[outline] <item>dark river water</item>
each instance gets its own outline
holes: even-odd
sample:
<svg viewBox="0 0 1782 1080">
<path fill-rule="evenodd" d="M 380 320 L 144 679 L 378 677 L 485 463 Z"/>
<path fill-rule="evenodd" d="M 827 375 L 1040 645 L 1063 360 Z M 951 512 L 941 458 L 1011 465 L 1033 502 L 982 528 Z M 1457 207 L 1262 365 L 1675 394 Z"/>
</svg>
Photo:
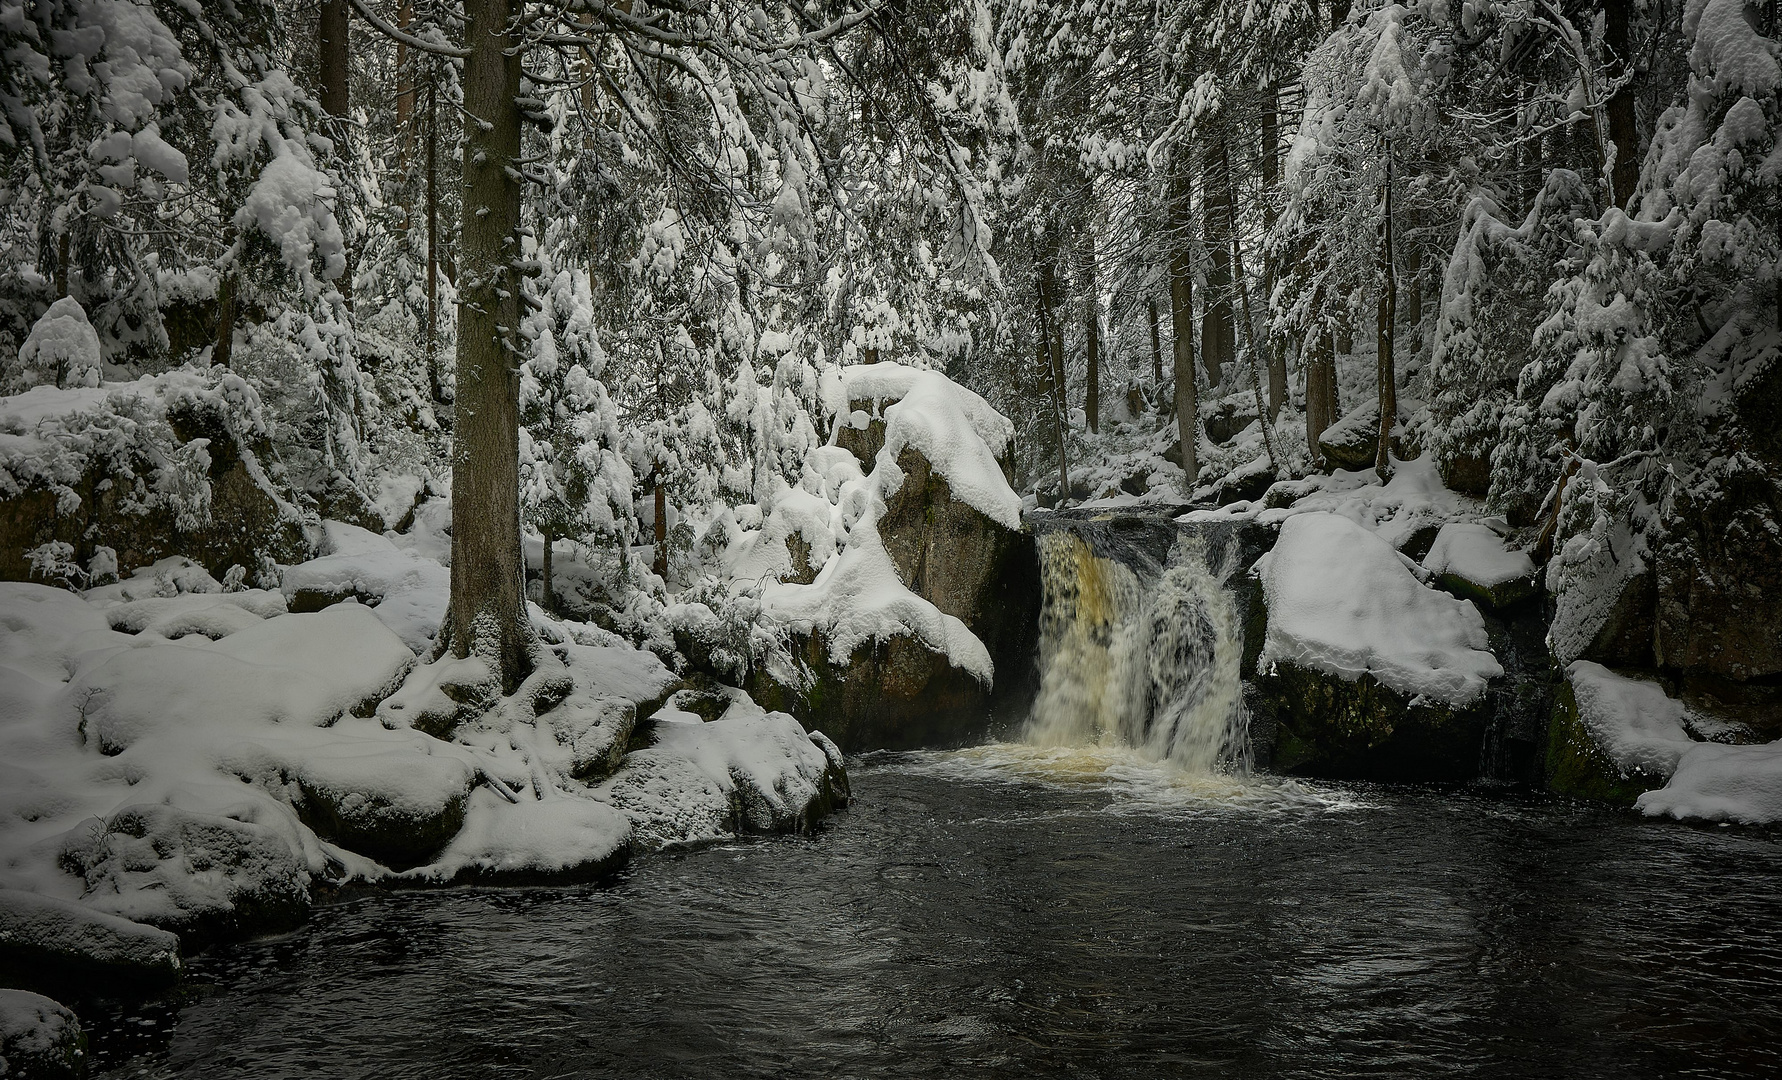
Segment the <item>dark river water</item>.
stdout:
<svg viewBox="0 0 1782 1080">
<path fill-rule="evenodd" d="M 206 1077 L 1202 1077 L 1446 1076 L 1531 1077 L 1782 1076 L 1782 835 L 1651 822 L 1541 796 L 1412 788 L 1187 780 L 1105 752 L 990 749 L 875 757 L 853 767 L 856 802 L 815 837 L 771 839 L 638 859 L 615 886 L 379 894 L 321 908 L 299 934 L 217 949 L 193 961 L 184 1002 L 90 1014 L 99 1075 Z"/>
</svg>

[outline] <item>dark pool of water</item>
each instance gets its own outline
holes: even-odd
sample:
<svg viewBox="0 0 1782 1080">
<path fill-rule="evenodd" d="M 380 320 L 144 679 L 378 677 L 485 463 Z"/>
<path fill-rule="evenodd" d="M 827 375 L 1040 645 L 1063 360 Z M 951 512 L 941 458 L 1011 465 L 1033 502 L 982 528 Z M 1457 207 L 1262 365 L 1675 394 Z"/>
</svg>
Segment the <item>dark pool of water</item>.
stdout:
<svg viewBox="0 0 1782 1080">
<path fill-rule="evenodd" d="M 980 754 L 881 757 L 853 769 L 857 802 L 814 838 L 773 839 L 640 860 L 612 887 L 380 894 L 322 908 L 299 934 L 220 949 L 192 961 L 187 1001 L 91 1016 L 99 1075 L 225 1077 L 1213 1077 L 1436 1076 L 1533 1077 L 1782 1076 L 1782 839 L 1773 833 L 1662 824 L 1537 796 L 1381 787 L 1252 788 L 1209 794 L 1116 762 L 1034 766 Z"/>
</svg>

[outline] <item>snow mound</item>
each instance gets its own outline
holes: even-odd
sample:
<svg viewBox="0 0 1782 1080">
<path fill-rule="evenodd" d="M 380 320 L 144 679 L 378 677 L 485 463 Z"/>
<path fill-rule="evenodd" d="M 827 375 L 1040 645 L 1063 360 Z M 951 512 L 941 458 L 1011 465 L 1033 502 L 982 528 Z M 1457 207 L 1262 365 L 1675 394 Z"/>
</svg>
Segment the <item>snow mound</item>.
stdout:
<svg viewBox="0 0 1782 1080">
<path fill-rule="evenodd" d="M 415 655 L 428 650 L 442 620 L 449 600 L 450 570 L 433 559 L 398 547 L 389 539 L 361 528 L 333 521 L 324 523 L 328 554 L 283 570 L 281 590 L 294 608 L 313 607 L 350 597 L 372 605 L 376 618 L 392 630 Z"/>
<path fill-rule="evenodd" d="M 1657 683 L 1628 678 L 1590 661 L 1574 661 L 1566 670 L 1576 699 L 1579 716 L 1590 736 L 1623 773 L 1639 772 L 1659 776 L 1672 776 L 1682 755 L 1696 745 L 1685 729 L 1686 710 L 1683 702 L 1670 698 Z"/>
<path fill-rule="evenodd" d="M 147 634 L 170 639 L 196 634 L 215 640 L 255 625 L 267 618 L 287 613 L 286 600 L 281 593 L 264 590 L 249 590 L 235 593 L 196 593 L 123 602 L 107 608 L 104 613 L 111 628 L 129 634 Z"/>
<path fill-rule="evenodd" d="M 63 297 L 51 305 L 32 327 L 18 354 L 21 383 L 27 387 L 41 384 L 63 388 L 96 388 L 100 383 L 102 371 L 100 341 L 82 306 L 71 297 Z"/>
<path fill-rule="evenodd" d="M 1474 523 L 1450 522 L 1442 526 L 1432 547 L 1421 565 L 1433 575 L 1452 574 L 1474 584 L 1489 587 L 1531 577 L 1536 570 L 1527 552 L 1507 550 L 1498 535 L 1486 525 Z"/>
<path fill-rule="evenodd" d="M 1635 806 L 1649 816 L 1667 815 L 1682 820 L 1723 821 L 1745 824 L 1762 824 L 1782 821 L 1782 742 L 1748 745 L 1694 744 L 1682 752 L 1667 786 L 1640 794 Z"/>
<path fill-rule="evenodd" d="M 22 990 L 0 989 L 0 1076 L 30 1077 L 41 1070 L 42 1075 L 85 1076 L 85 1055 L 79 1023 L 73 1012 L 51 999 Z"/>
<path fill-rule="evenodd" d="M 1383 539 L 1347 518 L 1327 513 L 1303 513 L 1286 519 L 1274 549 L 1257 562 L 1268 614 L 1268 629 L 1258 669 L 1287 663 L 1353 680 L 1370 673 L 1385 687 L 1412 698 L 1428 698 L 1458 709 L 1473 704 L 1484 694 L 1487 681 L 1505 672 L 1489 650 L 1483 617 L 1470 602 L 1458 600 L 1422 584 L 1410 563 Z"/>
<path fill-rule="evenodd" d="M 79 903 L 12 889 L 0 889 L 0 954 L 32 953 L 64 960 L 74 958 L 109 969 L 109 973 L 172 981 L 181 972 L 178 935 L 112 915 L 103 914 Z"/>
<path fill-rule="evenodd" d="M 605 869 L 624 852 L 632 833 L 632 820 L 623 811 L 593 798 L 562 794 L 541 801 L 527 796 L 514 804 L 484 787 L 472 793 L 462 829 L 433 863 L 404 875 L 408 879 L 440 882 L 470 880 L 492 875 L 552 878 Z"/>
</svg>

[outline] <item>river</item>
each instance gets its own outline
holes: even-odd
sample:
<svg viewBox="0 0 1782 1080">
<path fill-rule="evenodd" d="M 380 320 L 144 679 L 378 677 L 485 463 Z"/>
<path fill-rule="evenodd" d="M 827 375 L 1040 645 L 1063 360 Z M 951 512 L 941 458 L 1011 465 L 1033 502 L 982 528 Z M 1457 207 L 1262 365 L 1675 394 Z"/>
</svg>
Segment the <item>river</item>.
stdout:
<svg viewBox="0 0 1782 1080">
<path fill-rule="evenodd" d="M 376 893 L 321 907 L 297 934 L 218 948 L 193 959 L 182 1001 L 89 1012 L 98 1076 L 472 1078 L 528 1077 L 1611 1077 L 1782 1076 L 1782 837 L 1775 832 L 1687 827 L 1518 791 L 1331 784 L 1191 775 L 1120 749 L 1046 749 L 1002 744 L 965 751 L 868 756 L 852 768 L 856 801 L 813 837 L 772 838 L 640 858 L 609 886 Z"/>
</svg>

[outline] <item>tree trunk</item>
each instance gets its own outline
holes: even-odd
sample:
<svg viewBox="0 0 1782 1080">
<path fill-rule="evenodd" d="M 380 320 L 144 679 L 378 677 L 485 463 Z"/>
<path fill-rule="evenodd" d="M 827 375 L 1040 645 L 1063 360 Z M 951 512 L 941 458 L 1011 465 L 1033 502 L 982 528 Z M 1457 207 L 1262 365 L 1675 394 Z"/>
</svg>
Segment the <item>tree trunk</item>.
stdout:
<svg viewBox="0 0 1782 1080">
<path fill-rule="evenodd" d="M 553 587 L 554 566 L 553 559 L 553 550 L 555 538 L 549 529 L 542 529 L 541 533 L 543 542 L 542 553 L 542 575 L 541 608 L 548 613 L 555 614 L 556 608 Z"/>
<path fill-rule="evenodd" d="M 1261 205 L 1265 233 L 1271 232 L 1276 224 L 1275 195 L 1280 185 L 1278 104 L 1280 87 L 1271 82 L 1265 89 L 1260 164 L 1262 186 Z M 1268 334 L 1269 346 L 1267 354 L 1269 397 L 1269 417 L 1273 422 L 1288 399 L 1288 374 L 1285 341 L 1273 334 Z M 1265 321 L 1277 278 L 1276 256 L 1272 250 L 1265 250 L 1263 268 L 1263 304 Z"/>
<path fill-rule="evenodd" d="M 439 277 L 438 236 L 439 202 L 437 186 L 438 115 L 436 85 L 430 83 L 428 89 L 428 115 L 426 155 L 426 228 L 427 262 L 425 291 L 427 308 L 427 320 L 425 346 L 427 362 L 435 403 L 445 403 L 445 382 L 440 373 L 437 354 L 438 322 L 438 281 Z"/>
<path fill-rule="evenodd" d="M 1233 206 L 1228 189 L 1214 181 L 1215 168 L 1224 154 L 1224 131 L 1220 130 L 1213 134 L 1203 152 L 1202 217 L 1203 240 L 1208 259 L 1201 328 L 1201 359 L 1211 387 L 1221 386 L 1223 367 L 1235 359 L 1236 339 L 1231 300 L 1233 281 L 1230 257 Z"/>
<path fill-rule="evenodd" d="M 412 161 L 415 142 L 413 120 L 417 98 L 413 69 L 415 58 L 405 44 L 398 41 L 396 51 L 397 81 L 396 108 L 396 121 L 400 139 L 400 162 L 405 167 Z M 413 20 L 413 0 L 400 0 L 397 16 L 397 26 L 404 31 L 410 30 Z M 411 182 L 404 168 L 404 187 L 412 192 Z M 412 209 L 412 194 L 408 205 Z"/>
<path fill-rule="evenodd" d="M 1147 306 L 1151 347 L 1154 370 L 1154 383 L 1161 388 L 1163 378 L 1159 324 L 1156 301 L 1154 297 L 1147 297 Z"/>
<path fill-rule="evenodd" d="M 335 156 L 344 162 L 350 161 L 349 135 L 351 130 L 350 107 L 350 0 L 321 0 L 317 42 L 319 103 L 330 118 L 329 135 L 335 142 Z M 345 267 L 338 286 L 350 310 L 354 295 L 355 238 L 348 234 L 343 251 Z M 340 213 L 344 232 L 346 214 Z M 345 210 L 343 193 L 340 209 Z"/>
<path fill-rule="evenodd" d="M 1281 463 L 1277 453 L 1272 429 L 1279 399 L 1284 390 L 1285 375 L 1282 371 L 1282 390 L 1278 393 L 1272 385 L 1274 372 L 1270 372 L 1270 401 L 1266 407 L 1262 399 L 1263 376 L 1257 360 L 1259 349 L 1257 328 L 1250 302 L 1240 240 L 1235 228 L 1228 233 L 1234 281 L 1241 303 L 1242 322 L 1245 330 L 1246 352 L 1259 414 L 1259 422 L 1269 462 L 1278 479 L 1281 475 Z M 1236 201 L 1235 185 L 1228 154 L 1222 144 L 1221 155 L 1227 195 L 1232 206 Z M 1266 351 L 1268 338 L 1264 335 L 1260 348 Z"/>
<path fill-rule="evenodd" d="M 1393 243 L 1392 175 L 1390 141 L 1382 139 L 1386 173 L 1382 196 L 1381 241 L 1379 252 L 1380 288 L 1377 325 L 1377 369 L 1380 417 L 1375 469 L 1382 479 L 1388 477 L 1391 433 L 1396 421 L 1396 396 L 1393 348 L 1396 317 L 1396 279 Z"/>
<path fill-rule="evenodd" d="M 665 582 L 668 571 L 668 532 L 666 520 L 666 488 L 659 463 L 652 469 L 651 480 L 653 491 L 653 530 L 654 552 L 652 571 Z"/>
<path fill-rule="evenodd" d="M 1317 443 L 1323 432 L 1335 423 L 1339 416 L 1335 370 L 1335 343 L 1330 331 L 1321 329 L 1316 336 L 1316 343 L 1309 352 L 1306 365 L 1306 417 L 1308 446 L 1314 463 L 1322 459 Z"/>
<path fill-rule="evenodd" d="M 521 59 L 511 32 L 512 0 L 467 0 L 465 38 L 471 50 L 463 71 L 464 124 L 462 246 L 463 252 L 455 398 L 458 404 L 453 450 L 452 551 L 450 602 L 436 647 L 438 654 L 484 657 L 508 693 L 530 672 L 535 641 L 523 598 L 524 565 L 519 516 L 517 328 L 520 320 L 520 286 L 513 265 L 519 254 L 518 235 L 521 199 L 517 168 L 522 120 L 516 100 L 520 90 Z"/>
<path fill-rule="evenodd" d="M 1061 327 L 1055 311 L 1058 287 L 1055 268 L 1057 246 L 1054 234 L 1045 240 L 1040 270 L 1039 293 L 1040 330 L 1051 383 L 1053 412 L 1058 442 L 1057 446 L 1060 490 L 1059 505 L 1063 504 L 1070 494 L 1068 463 L 1068 415 Z"/>
<path fill-rule="evenodd" d="M 1100 334 L 1097 271 L 1093 230 L 1085 226 L 1080 244 L 1084 293 L 1084 323 L 1086 339 L 1086 387 L 1085 408 L 1087 425 L 1090 432 L 1099 433 L 1100 381 Z"/>
<path fill-rule="evenodd" d="M 1188 181 L 1178 173 L 1174 180 L 1170 206 L 1171 244 L 1170 279 L 1175 405 L 1181 448 L 1182 465 L 1186 476 L 1184 496 L 1191 496 L 1198 477 L 1197 449 L 1198 397 L 1195 372 L 1190 215 Z"/>
<path fill-rule="evenodd" d="M 1615 160 L 1612 171 L 1612 196 L 1615 206 L 1626 209 L 1637 185 L 1639 173 L 1638 136 L 1636 124 L 1634 79 L 1630 77 L 1609 99 L 1606 110 L 1610 138 L 1615 150 Z M 1605 22 L 1605 43 L 1612 56 L 1611 74 L 1618 78 L 1632 75 L 1635 71 L 1632 53 L 1630 28 L 1633 0 L 1607 0 L 1604 8 Z"/>
<path fill-rule="evenodd" d="M 238 283 L 236 273 L 232 270 L 224 274 L 218 286 L 217 324 L 211 359 L 212 364 L 228 368 L 232 361 L 233 338 L 237 321 L 237 303 Z"/>
</svg>

